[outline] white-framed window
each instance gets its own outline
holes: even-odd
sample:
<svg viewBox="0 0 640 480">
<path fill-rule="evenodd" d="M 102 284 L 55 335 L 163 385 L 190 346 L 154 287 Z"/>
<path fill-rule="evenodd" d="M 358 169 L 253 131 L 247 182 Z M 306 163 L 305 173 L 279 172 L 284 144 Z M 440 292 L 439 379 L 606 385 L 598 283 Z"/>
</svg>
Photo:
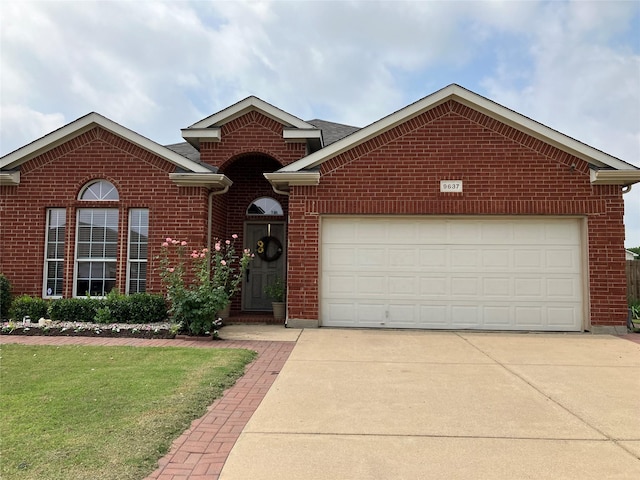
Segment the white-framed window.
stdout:
<svg viewBox="0 0 640 480">
<path fill-rule="evenodd" d="M 79 296 L 89 295 L 94 296 L 106 296 L 116 285 L 118 234 L 118 209 L 81 208 L 77 212 L 76 261 L 74 295 Z"/>
<path fill-rule="evenodd" d="M 82 189 L 79 195 L 79 200 L 92 201 L 119 201 L 119 196 L 117 190 L 113 184 L 106 180 L 101 179 L 90 182 Z"/>
<path fill-rule="evenodd" d="M 127 294 L 146 292 L 147 257 L 148 253 L 148 230 L 149 214 L 148 209 L 130 209 L 129 214 L 128 257 L 127 274 Z"/>
<path fill-rule="evenodd" d="M 66 218 L 66 209 L 62 208 L 48 208 L 46 215 L 47 227 L 46 231 L 44 273 L 43 292 L 43 297 L 50 298 L 57 298 L 62 297 L 63 293 L 64 262 L 65 248 Z"/>
<path fill-rule="evenodd" d="M 247 209 L 246 214 L 249 215 L 258 215 L 283 216 L 283 210 L 281 205 L 276 199 L 269 197 L 260 197 L 252 202 Z"/>
</svg>

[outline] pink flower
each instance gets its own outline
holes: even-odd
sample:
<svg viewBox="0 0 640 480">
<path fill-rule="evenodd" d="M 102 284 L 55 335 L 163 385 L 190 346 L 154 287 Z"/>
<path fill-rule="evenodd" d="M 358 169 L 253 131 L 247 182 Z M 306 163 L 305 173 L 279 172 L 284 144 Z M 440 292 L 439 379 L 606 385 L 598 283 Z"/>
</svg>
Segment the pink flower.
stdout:
<svg viewBox="0 0 640 480">
<path fill-rule="evenodd" d="M 172 244 L 175 245 L 179 243 L 179 241 L 174 239 L 174 240 L 171 241 Z"/>
<path fill-rule="evenodd" d="M 229 240 L 227 240 L 225 241 L 226 245 L 230 245 L 231 241 Z"/>
<path fill-rule="evenodd" d="M 227 264 L 228 263 L 224 260 L 220 260 L 222 261 L 220 262 L 222 266 L 226 266 Z"/>
<path fill-rule="evenodd" d="M 233 234 L 232 237 L 234 240 L 238 238 L 238 235 L 237 234 Z"/>
<path fill-rule="evenodd" d="M 206 254 L 206 252 L 207 254 L 209 250 L 207 248 L 203 248 L 202 251 L 202 252 Z"/>
<path fill-rule="evenodd" d="M 243 250 L 243 252 L 245 255 L 249 255 L 250 253 L 250 249 L 247 248 Z"/>
<path fill-rule="evenodd" d="M 206 256 L 206 254 L 204 253 L 200 253 L 199 256 L 201 258 L 205 258 Z"/>
<path fill-rule="evenodd" d="M 219 242 L 217 242 L 214 247 L 216 251 L 220 251 L 221 250 L 221 246 Z"/>
<path fill-rule="evenodd" d="M 181 246 L 186 246 L 187 244 L 187 242 L 186 241 L 182 241 L 181 244 Z"/>
<path fill-rule="evenodd" d="M 168 272 L 171 273 L 172 273 L 176 270 L 172 267 L 170 268 L 168 268 Z"/>
<path fill-rule="evenodd" d="M 193 258 L 199 258 L 199 254 L 196 252 L 192 253 L 190 256 Z"/>
<path fill-rule="evenodd" d="M 169 245 L 169 243 L 165 242 L 163 242 L 162 245 L 162 247 L 168 247 Z"/>
<path fill-rule="evenodd" d="M 168 236 L 165 240 L 167 243 L 171 243 L 172 241 L 173 240 L 169 237 Z"/>
</svg>

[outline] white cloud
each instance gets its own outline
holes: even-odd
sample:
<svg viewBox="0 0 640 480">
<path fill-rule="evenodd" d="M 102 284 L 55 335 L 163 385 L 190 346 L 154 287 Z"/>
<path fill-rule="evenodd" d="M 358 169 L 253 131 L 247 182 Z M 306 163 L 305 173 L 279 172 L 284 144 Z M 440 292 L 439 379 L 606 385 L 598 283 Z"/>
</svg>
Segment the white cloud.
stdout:
<svg viewBox="0 0 640 480">
<path fill-rule="evenodd" d="M 0 149 L 5 153 L 93 110 L 163 144 L 181 141 L 179 130 L 251 94 L 304 119 L 317 118 L 364 126 L 452 82 L 460 84 L 606 152 L 637 164 L 640 160 L 640 64 L 636 31 L 640 24 L 640 8 L 636 2 L 349 2 L 178 2 L 62 1 L 40 2 L 6 0 L 0 3 L 0 121 Z M 626 196 L 629 245 L 640 245 L 640 185 Z"/>
<path fill-rule="evenodd" d="M 547 5 L 540 16 L 531 18 L 531 23 L 539 27 L 531 29 L 529 49 L 530 59 L 530 75 L 525 80 L 505 64 L 500 65 L 495 77 L 488 76 L 482 83 L 491 98 L 544 124 L 630 163 L 640 166 L 640 54 L 629 46 L 620 46 L 620 32 L 630 29 L 629 22 L 638 11 L 637 5 L 623 2 L 604 5 L 593 2 L 578 2 L 567 4 L 558 2 Z M 637 187 L 625 196 L 625 222 L 627 226 L 627 246 L 640 246 L 640 196 Z"/>
</svg>

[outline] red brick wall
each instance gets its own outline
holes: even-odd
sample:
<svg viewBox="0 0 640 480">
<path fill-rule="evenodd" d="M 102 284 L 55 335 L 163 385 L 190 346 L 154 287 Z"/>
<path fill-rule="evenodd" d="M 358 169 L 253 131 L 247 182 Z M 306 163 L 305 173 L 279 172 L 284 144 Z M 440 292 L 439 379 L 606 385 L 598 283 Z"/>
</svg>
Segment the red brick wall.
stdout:
<svg viewBox="0 0 640 480">
<path fill-rule="evenodd" d="M 591 186 L 588 165 L 583 161 L 455 102 L 447 102 L 367 142 L 322 164 L 320 185 L 316 187 L 293 187 L 289 203 L 289 284 L 288 313 L 291 318 L 318 319 L 318 232 L 320 215 L 333 214 L 500 215 L 580 215 L 588 218 L 588 239 L 591 321 L 593 325 L 624 325 L 626 320 L 626 280 L 624 266 L 623 201 L 619 186 Z M 444 194 L 439 192 L 439 180 L 463 180 L 464 193 Z"/>
<path fill-rule="evenodd" d="M 165 236 L 178 237 L 195 245 L 204 246 L 206 239 L 207 189 L 194 187 L 177 187 L 167 175 L 175 170 L 175 166 L 156 156 L 100 128 L 95 128 L 21 165 L 21 183 L 17 186 L 0 186 L 0 269 L 12 283 L 14 293 L 40 296 L 42 292 L 46 220 L 46 208 L 66 208 L 67 218 L 64 297 L 72 296 L 76 209 L 86 207 L 119 208 L 119 234 L 120 246 L 126 245 L 128 232 L 128 209 L 133 208 L 149 208 L 148 291 L 160 291 L 159 279 L 154 273 L 157 266 L 153 258 L 159 254 L 159 246 Z M 106 179 L 115 185 L 119 193 L 119 202 L 82 202 L 77 200 L 79 190 L 92 179 Z M 119 248 L 117 286 L 121 292 L 126 291 L 126 248 Z"/>
<path fill-rule="evenodd" d="M 220 168 L 223 170 L 238 157 L 247 154 L 261 154 L 276 159 L 282 166 L 287 165 L 303 157 L 306 147 L 304 143 L 285 143 L 283 139 L 283 125 L 256 111 L 253 111 L 233 120 L 221 127 L 221 142 L 202 142 L 201 147 L 201 161 Z"/>
</svg>

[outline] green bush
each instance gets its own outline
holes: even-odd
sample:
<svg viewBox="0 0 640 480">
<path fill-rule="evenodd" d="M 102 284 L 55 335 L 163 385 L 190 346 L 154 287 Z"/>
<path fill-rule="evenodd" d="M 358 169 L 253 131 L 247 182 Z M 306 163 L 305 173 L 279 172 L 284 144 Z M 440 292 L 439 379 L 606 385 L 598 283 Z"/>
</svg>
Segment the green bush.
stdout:
<svg viewBox="0 0 640 480">
<path fill-rule="evenodd" d="M 50 307 L 50 316 L 53 321 L 79 322 L 93 322 L 99 308 L 103 306 L 103 300 L 88 297 L 84 298 L 66 298 L 54 300 Z"/>
<path fill-rule="evenodd" d="M 59 299 L 52 301 L 50 309 L 50 318 L 55 321 L 70 321 L 104 323 L 104 324 L 113 323 L 142 324 L 162 322 L 167 319 L 167 307 L 164 299 L 161 295 L 141 294 L 123 295 L 113 291 L 106 298 L 79 298 Z"/>
<path fill-rule="evenodd" d="M 13 300 L 8 316 L 16 321 L 22 321 L 25 316 L 29 316 L 32 322 L 37 323 L 40 318 L 45 317 L 46 319 L 49 305 L 49 302 L 41 298 L 33 297 L 27 295 L 23 295 Z"/>
<path fill-rule="evenodd" d="M 11 289 L 11 285 L 9 281 L 4 274 L 0 274 L 0 318 L 4 319 L 8 317 L 8 316 L 12 301 Z"/>
<path fill-rule="evenodd" d="M 127 321 L 121 323 L 152 323 L 165 321 L 168 317 L 166 301 L 162 295 L 141 293 L 130 295 L 126 297 L 129 304 L 130 312 L 130 316 Z"/>
</svg>

